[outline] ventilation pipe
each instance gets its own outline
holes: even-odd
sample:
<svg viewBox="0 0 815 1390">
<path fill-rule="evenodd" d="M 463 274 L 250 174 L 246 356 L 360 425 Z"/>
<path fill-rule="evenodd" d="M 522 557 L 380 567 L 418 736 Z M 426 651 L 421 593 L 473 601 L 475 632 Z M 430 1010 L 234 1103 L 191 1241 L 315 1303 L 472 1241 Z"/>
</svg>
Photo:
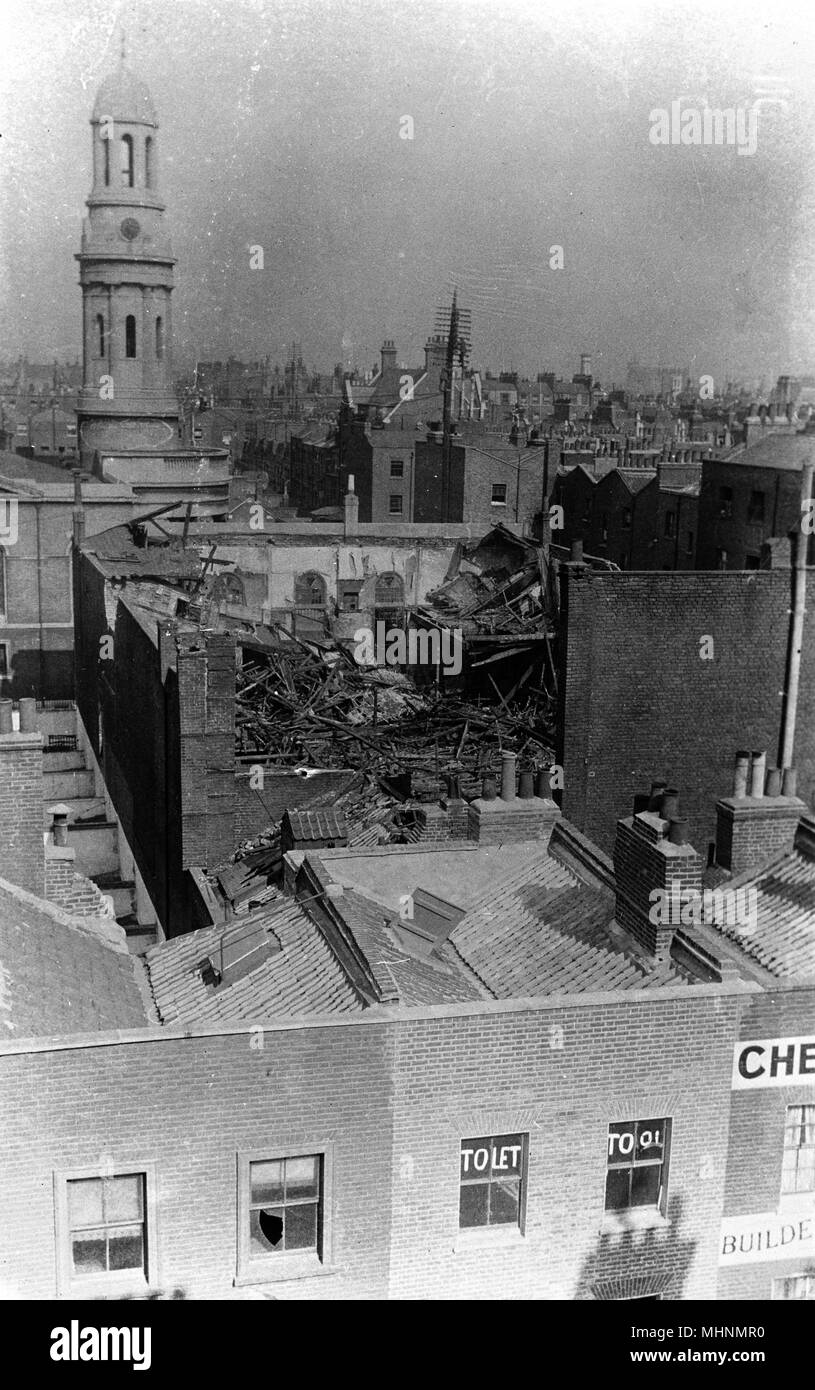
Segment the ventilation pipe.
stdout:
<svg viewBox="0 0 815 1390">
<path fill-rule="evenodd" d="M 515 769 L 516 765 L 516 753 L 509 751 L 503 751 L 502 756 L 501 785 L 501 799 L 508 802 L 515 800 L 516 794 Z"/>
<path fill-rule="evenodd" d="M 785 769 L 791 767 L 793 760 L 804 624 L 806 590 L 807 540 L 803 531 L 803 517 L 809 515 L 815 464 L 810 462 L 804 465 L 802 473 L 801 500 L 801 521 L 797 540 L 793 580 L 794 584 L 794 594 L 790 644 L 789 668 L 782 713 L 782 723 L 779 744 L 779 766 Z"/>
<path fill-rule="evenodd" d="M 733 794 L 734 798 L 741 799 L 746 798 L 749 772 L 750 758 L 749 752 L 743 750 L 736 752 Z"/>
<path fill-rule="evenodd" d="M 753 751 L 751 762 L 750 789 L 750 796 L 754 798 L 762 798 L 764 794 L 764 789 L 766 762 L 766 751 L 757 752 Z"/>
</svg>

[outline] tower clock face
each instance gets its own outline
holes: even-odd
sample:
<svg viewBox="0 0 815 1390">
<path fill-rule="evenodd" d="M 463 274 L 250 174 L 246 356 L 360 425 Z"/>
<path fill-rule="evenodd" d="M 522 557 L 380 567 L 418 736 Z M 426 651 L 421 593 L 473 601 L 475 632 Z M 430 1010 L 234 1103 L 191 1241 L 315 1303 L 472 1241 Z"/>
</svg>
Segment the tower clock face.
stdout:
<svg viewBox="0 0 815 1390">
<path fill-rule="evenodd" d="M 120 223 L 120 231 L 123 237 L 127 240 L 133 240 L 139 235 L 140 229 L 140 224 L 135 218 L 127 217 Z"/>
</svg>

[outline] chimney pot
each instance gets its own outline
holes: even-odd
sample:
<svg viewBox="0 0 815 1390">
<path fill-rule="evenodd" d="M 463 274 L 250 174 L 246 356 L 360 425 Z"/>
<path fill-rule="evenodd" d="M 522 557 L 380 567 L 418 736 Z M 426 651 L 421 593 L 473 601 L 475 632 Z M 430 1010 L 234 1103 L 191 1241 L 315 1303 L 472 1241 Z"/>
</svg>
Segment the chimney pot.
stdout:
<svg viewBox="0 0 815 1390">
<path fill-rule="evenodd" d="M 526 770 L 521 772 L 519 780 L 518 795 L 519 799 L 530 799 L 534 797 L 534 778 L 531 770 Z"/>
<path fill-rule="evenodd" d="M 767 769 L 766 776 L 765 795 L 768 797 L 776 797 L 781 794 L 782 774 L 780 768 L 772 767 Z"/>
<path fill-rule="evenodd" d="M 754 752 L 753 750 L 751 764 L 750 787 L 750 796 L 756 798 L 763 798 L 766 761 L 766 751 Z"/>
<path fill-rule="evenodd" d="M 491 775 L 487 775 L 482 780 L 482 799 L 486 801 L 490 801 L 497 798 L 497 783 L 495 777 Z"/>
<path fill-rule="evenodd" d="M 536 780 L 536 795 L 542 799 L 549 799 L 551 795 L 551 789 L 548 768 L 539 768 Z"/>
<path fill-rule="evenodd" d="M 797 793 L 797 770 L 791 767 L 783 769 L 782 794 L 786 797 L 795 797 Z"/>
<path fill-rule="evenodd" d="M 750 756 L 748 752 L 743 750 L 736 753 L 735 763 L 733 797 L 741 799 L 747 795 L 747 790 Z"/>
<path fill-rule="evenodd" d="M 19 711 L 20 717 L 19 726 L 20 732 L 32 733 L 37 731 L 36 699 L 32 697 L 25 697 L 20 699 L 19 704 Z"/>
<path fill-rule="evenodd" d="M 11 699 L 2 699 L 0 702 L 0 734 L 13 733 L 13 705 Z"/>
<path fill-rule="evenodd" d="M 661 797 L 659 812 L 662 819 L 669 821 L 678 817 L 679 808 L 678 801 L 679 792 L 676 788 L 667 787 Z"/>
<path fill-rule="evenodd" d="M 501 790 L 501 799 L 508 802 L 514 801 L 516 796 L 515 772 L 516 756 L 515 752 L 505 751 L 502 755 Z"/>
<path fill-rule="evenodd" d="M 579 563 L 583 562 L 583 543 L 582 539 L 575 539 L 571 541 L 570 558 L 572 562 Z"/>
<path fill-rule="evenodd" d="M 666 781 L 653 781 L 651 784 L 651 791 L 648 799 L 647 810 L 654 812 L 660 812 L 662 797 L 668 787 Z"/>
<path fill-rule="evenodd" d="M 683 845 L 689 842 L 688 822 L 686 817 L 673 817 L 670 821 L 668 837 L 669 842 L 676 845 Z"/>
</svg>

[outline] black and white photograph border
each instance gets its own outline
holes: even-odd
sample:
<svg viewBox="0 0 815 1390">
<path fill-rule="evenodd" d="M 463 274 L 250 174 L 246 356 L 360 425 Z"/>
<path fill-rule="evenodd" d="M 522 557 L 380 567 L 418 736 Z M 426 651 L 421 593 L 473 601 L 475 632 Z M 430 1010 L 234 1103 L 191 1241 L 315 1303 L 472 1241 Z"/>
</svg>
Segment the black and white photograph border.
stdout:
<svg viewBox="0 0 815 1390">
<path fill-rule="evenodd" d="M 581 1302 L 584 1325 L 616 1303 L 629 1361 L 770 1361 L 764 1331 L 783 1301 L 815 1301 L 815 603 L 815 261 L 812 253 L 815 12 L 803 4 L 424 0 L 10 0 L 3 11 L 0 410 L 0 1293 L 7 1304 L 53 1304 L 49 1362 L 115 1361 L 155 1369 L 147 1310 L 163 1302 Z"/>
</svg>

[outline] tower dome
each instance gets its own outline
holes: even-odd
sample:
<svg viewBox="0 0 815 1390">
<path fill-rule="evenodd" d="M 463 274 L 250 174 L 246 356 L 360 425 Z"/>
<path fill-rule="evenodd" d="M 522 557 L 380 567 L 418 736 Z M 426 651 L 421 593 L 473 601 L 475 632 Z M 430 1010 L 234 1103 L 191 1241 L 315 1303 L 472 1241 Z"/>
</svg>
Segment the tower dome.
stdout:
<svg viewBox="0 0 815 1390">
<path fill-rule="evenodd" d="M 153 125 L 157 123 L 154 105 L 147 85 L 130 70 L 124 63 L 120 62 L 117 70 L 105 79 L 99 88 L 93 110 L 92 120 L 100 121 L 107 117 L 119 122 L 138 123 Z"/>
<path fill-rule="evenodd" d="M 159 184 L 159 126 L 148 87 L 122 63 L 100 87 L 91 117 L 92 181 L 78 258 L 83 299 L 83 384 L 78 403 L 80 453 L 83 466 L 92 467 L 96 455 L 165 450 L 175 445 L 178 429 L 178 406 L 172 377 L 172 297 L 174 261 Z"/>
</svg>

